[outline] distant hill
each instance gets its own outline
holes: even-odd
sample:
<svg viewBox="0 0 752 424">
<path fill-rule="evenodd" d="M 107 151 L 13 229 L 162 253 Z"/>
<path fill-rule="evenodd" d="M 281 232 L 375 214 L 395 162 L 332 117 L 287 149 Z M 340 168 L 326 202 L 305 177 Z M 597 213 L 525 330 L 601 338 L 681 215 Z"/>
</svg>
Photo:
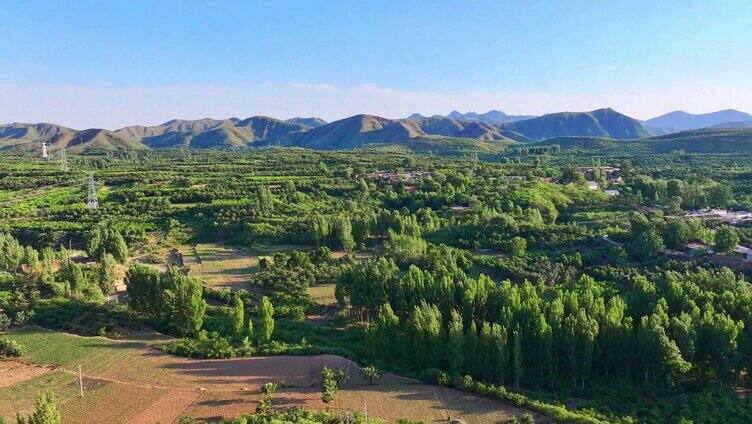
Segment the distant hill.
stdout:
<svg viewBox="0 0 752 424">
<path fill-rule="evenodd" d="M 287 120 L 287 122 L 308 126 L 314 128 L 325 125 L 328 122 L 320 118 L 314 117 L 305 118 L 299 117 L 294 117 L 296 118 L 291 118 Z"/>
<path fill-rule="evenodd" d="M 178 147 L 215 148 L 241 147 L 255 141 L 281 137 L 292 132 L 309 130 L 311 126 L 303 125 L 268 117 L 256 116 L 242 120 L 235 118 L 220 120 L 209 119 L 191 120 L 172 120 L 160 125 L 149 127 L 135 126 L 123 128 L 115 132 L 126 137 L 139 140 L 145 145 L 152 148 L 173 148 Z"/>
<path fill-rule="evenodd" d="M 0 139 L 10 139 L 32 141 L 46 141 L 55 137 L 59 137 L 65 134 L 73 134 L 75 130 L 55 124 L 43 123 L 32 124 L 22 123 L 11 123 L 13 124 L 0 125 Z"/>
<path fill-rule="evenodd" d="M 502 128 L 516 132 L 530 139 L 537 140 L 558 137 L 602 137 L 616 139 L 636 139 L 648 137 L 648 133 L 639 121 L 617 112 L 612 109 L 608 108 L 585 112 L 566 112 L 550 114 L 535 118 L 505 124 Z"/>
<path fill-rule="evenodd" d="M 359 147 L 365 144 L 380 143 L 394 143 L 408 140 L 425 134 L 411 120 L 397 121 L 375 116 L 361 114 L 330 123 L 289 138 L 284 142 L 274 141 L 278 145 L 291 145 L 308 148 L 319 149 L 345 149 Z"/>
<path fill-rule="evenodd" d="M 706 128 L 713 129 L 747 129 L 752 128 L 752 120 L 748 121 L 727 122 L 711 126 Z"/>
<path fill-rule="evenodd" d="M 124 137 L 112 131 L 101 129 L 89 129 L 79 131 L 53 124 L 14 124 L 0 126 L 0 150 L 29 151 L 40 151 L 42 143 L 47 143 L 51 152 L 65 147 L 76 154 L 89 149 L 98 149 L 107 151 L 122 150 L 142 150 L 147 148 L 137 140 Z"/>
<path fill-rule="evenodd" d="M 731 122 L 752 121 L 752 115 L 732 109 L 728 109 L 715 112 L 703 114 L 692 114 L 682 111 L 674 111 L 645 121 L 646 126 L 653 128 L 659 131 L 670 132 L 678 132 L 715 126 L 716 125 Z"/>
<path fill-rule="evenodd" d="M 508 134 L 504 134 L 504 130 L 498 126 L 482 122 L 468 122 L 436 115 L 431 117 L 414 118 L 410 118 L 400 121 L 409 121 L 413 125 L 418 127 L 421 131 L 427 135 L 435 135 L 449 137 L 469 138 L 489 141 L 494 140 L 500 141 L 512 139 Z"/>
<path fill-rule="evenodd" d="M 592 137 L 565 137 L 548 139 L 530 144 L 534 146 L 560 145 L 562 149 L 625 155 L 648 154 L 679 152 L 704 153 L 752 153 L 752 129 L 698 129 L 637 140 L 627 140 L 617 141 L 612 139 Z"/>
<path fill-rule="evenodd" d="M 103 129 L 88 129 L 76 132 L 71 138 L 64 140 L 62 137 L 58 142 L 54 141 L 51 143 L 53 151 L 54 149 L 65 147 L 70 151 L 77 153 L 90 149 L 95 149 L 111 151 L 118 150 L 142 150 L 147 148 L 137 140 L 125 138 L 111 131 Z"/>
<path fill-rule="evenodd" d="M 277 145 L 294 146 L 317 149 L 335 149 L 352 148 L 370 144 L 386 144 L 403 143 L 408 144 L 417 139 L 429 139 L 433 137 L 457 138 L 496 142 L 512 142 L 512 140 L 501 133 L 500 128 L 489 124 L 474 122 L 463 122 L 440 116 L 395 120 L 369 115 L 356 115 L 318 127 L 306 132 L 291 134 L 282 142 L 278 139 L 271 142 Z"/>
<path fill-rule="evenodd" d="M 478 122 L 495 125 L 533 118 L 535 116 L 521 115 L 508 115 L 503 112 L 496 110 L 492 110 L 488 112 L 480 114 L 473 112 L 463 113 L 456 111 L 454 111 L 445 116 L 439 115 L 435 115 L 430 118 L 440 117 L 465 122 Z M 424 119 L 429 117 L 422 115 L 418 113 L 414 113 L 406 119 Z"/>
</svg>

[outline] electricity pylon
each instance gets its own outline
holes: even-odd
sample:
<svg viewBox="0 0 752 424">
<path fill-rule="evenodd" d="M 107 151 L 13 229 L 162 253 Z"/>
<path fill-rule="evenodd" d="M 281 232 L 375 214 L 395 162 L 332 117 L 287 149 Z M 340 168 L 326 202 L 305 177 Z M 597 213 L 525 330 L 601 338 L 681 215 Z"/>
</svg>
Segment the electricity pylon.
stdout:
<svg viewBox="0 0 752 424">
<path fill-rule="evenodd" d="M 92 209 L 97 209 L 99 205 L 98 200 L 96 194 L 96 185 L 94 179 L 94 173 L 90 171 L 88 175 L 88 189 L 87 204 L 87 208 Z"/>
<path fill-rule="evenodd" d="M 69 165 L 67 159 L 66 150 L 64 146 L 61 150 L 60 157 L 60 163 L 61 171 L 64 172 L 69 172 L 70 170 Z"/>
</svg>

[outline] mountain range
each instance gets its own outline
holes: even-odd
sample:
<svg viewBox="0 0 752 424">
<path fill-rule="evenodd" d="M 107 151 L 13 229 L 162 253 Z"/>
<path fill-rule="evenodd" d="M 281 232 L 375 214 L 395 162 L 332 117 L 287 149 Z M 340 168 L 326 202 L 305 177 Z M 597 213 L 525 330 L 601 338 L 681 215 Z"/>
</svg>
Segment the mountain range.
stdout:
<svg viewBox="0 0 752 424">
<path fill-rule="evenodd" d="M 503 124 L 536 117 L 531 115 L 508 115 L 503 112 L 496 110 L 492 110 L 483 114 L 479 114 L 474 112 L 463 113 L 456 111 L 454 111 L 445 116 L 438 115 L 434 115 L 434 117 L 444 117 L 459 121 L 470 122 L 480 122 L 488 124 Z M 410 119 L 422 119 L 429 118 L 418 113 L 414 113 L 407 118 Z"/>
<path fill-rule="evenodd" d="M 715 112 L 702 114 L 693 114 L 682 111 L 674 111 L 645 121 L 645 125 L 653 134 L 658 135 L 718 126 L 719 125 L 729 125 L 729 123 L 752 121 L 752 115 L 732 109 L 728 109 Z"/>
<path fill-rule="evenodd" d="M 23 151 L 36 151 L 44 141 L 52 151 L 65 147 L 77 152 L 93 149 L 102 150 L 125 150 L 175 148 L 233 148 L 275 146 L 290 146 L 314 149 L 348 149 L 370 144 L 401 144 L 409 147 L 441 145 L 451 139 L 461 143 L 463 147 L 474 146 L 487 150 L 492 147 L 518 142 L 524 143 L 560 137 L 590 137 L 618 140 L 634 140 L 665 132 L 649 132 L 650 123 L 693 125 L 709 122 L 713 125 L 726 125 L 730 128 L 747 128 L 749 115 L 734 111 L 723 111 L 712 114 L 694 115 L 677 112 L 642 122 L 608 108 L 586 112 L 562 112 L 535 117 L 508 115 L 494 110 L 482 114 L 453 112 L 446 116 L 436 115 L 429 117 L 415 114 L 403 119 L 391 119 L 370 115 L 360 114 L 329 123 L 319 118 L 294 118 L 283 120 L 261 116 L 245 118 L 183 120 L 177 119 L 153 126 L 129 126 L 113 131 L 102 129 L 77 130 L 54 124 L 43 123 L 33 124 L 14 123 L 0 126 L 0 150 Z"/>
</svg>

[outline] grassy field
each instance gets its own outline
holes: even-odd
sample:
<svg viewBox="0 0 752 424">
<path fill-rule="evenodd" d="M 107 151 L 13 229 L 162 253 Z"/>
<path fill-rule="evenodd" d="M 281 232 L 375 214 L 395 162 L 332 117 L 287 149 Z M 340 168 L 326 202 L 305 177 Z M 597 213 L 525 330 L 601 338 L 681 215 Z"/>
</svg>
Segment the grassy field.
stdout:
<svg viewBox="0 0 752 424">
<path fill-rule="evenodd" d="M 274 400 L 276 407 L 304 406 L 312 408 L 323 408 L 320 398 L 320 370 L 323 365 L 345 369 L 350 377 L 331 406 L 334 411 L 362 410 L 366 404 L 370 415 L 392 421 L 402 417 L 432 420 L 460 417 L 469 423 L 496 423 L 508 416 L 524 412 L 496 401 L 462 393 L 451 389 L 428 385 L 387 374 L 371 386 L 361 377 L 358 366 L 344 358 L 332 355 L 301 357 L 284 356 L 244 358 L 225 360 L 197 360 L 170 356 L 139 342 L 117 341 L 96 337 L 82 337 L 35 328 L 26 328 L 5 335 L 25 345 L 28 351 L 21 359 L 23 363 L 44 365 L 0 389 L 0 416 L 12 420 L 16 410 L 29 411 L 37 394 L 46 389 L 53 389 L 58 397 L 65 423 L 173 422 L 183 413 L 205 421 L 221 416 L 231 417 L 254 409 L 260 394 L 260 386 L 267 381 L 279 382 L 281 388 Z M 77 370 L 80 363 L 84 377 L 84 398 L 79 397 L 77 383 Z M 15 368 L 17 374 L 26 372 L 16 363 L 2 363 L 0 370 Z"/>
</svg>

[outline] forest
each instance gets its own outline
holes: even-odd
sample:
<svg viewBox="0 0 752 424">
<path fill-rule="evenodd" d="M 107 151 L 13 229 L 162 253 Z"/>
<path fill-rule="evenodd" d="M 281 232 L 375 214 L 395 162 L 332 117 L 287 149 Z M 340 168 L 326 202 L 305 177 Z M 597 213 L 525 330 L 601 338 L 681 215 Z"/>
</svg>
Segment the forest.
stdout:
<svg viewBox="0 0 752 424">
<path fill-rule="evenodd" d="M 13 340 L 14 331 L 34 326 L 69 333 L 118 339 L 135 329 L 151 328 L 173 338 L 159 348 L 173 355 L 212 359 L 280 355 L 336 354 L 350 359 L 375 373 L 391 373 L 492 398 L 545 415 L 554 422 L 679 423 L 752 422 L 752 402 L 746 394 L 752 386 L 752 253 L 752 191 L 752 156 L 714 153 L 590 152 L 541 146 L 480 155 L 469 152 L 440 155 L 392 147 L 323 152 L 278 148 L 252 150 L 91 152 L 68 157 L 68 171 L 55 161 L 24 155 L 0 154 L 0 357 L 17 357 L 25 349 Z M 251 265 L 234 271 L 226 285 L 215 285 L 211 257 L 197 249 L 204 245 L 226 246 Z M 93 173 L 98 207 L 86 207 L 88 174 Z M 333 299 L 325 306 L 312 294 L 325 291 Z"/>
</svg>

